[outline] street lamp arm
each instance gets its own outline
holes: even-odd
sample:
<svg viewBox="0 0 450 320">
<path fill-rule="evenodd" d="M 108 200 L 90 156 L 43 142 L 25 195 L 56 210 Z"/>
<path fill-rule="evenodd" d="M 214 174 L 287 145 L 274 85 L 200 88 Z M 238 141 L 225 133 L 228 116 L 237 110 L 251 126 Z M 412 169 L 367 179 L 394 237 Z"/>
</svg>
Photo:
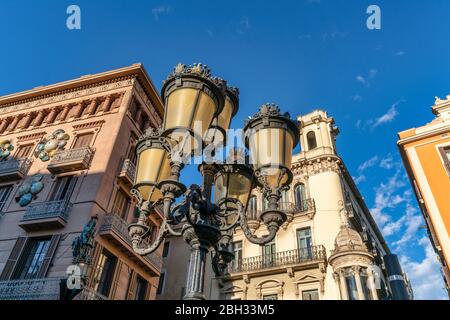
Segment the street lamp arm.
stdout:
<svg viewBox="0 0 450 320">
<path fill-rule="evenodd" d="M 144 256 L 154 252 L 156 251 L 166 237 L 169 232 L 170 234 L 170 230 L 166 221 L 163 221 L 162 225 L 160 229 L 157 237 L 153 243 L 149 246 L 145 248 L 140 248 L 139 245 L 140 245 L 142 241 L 142 237 L 138 236 L 134 236 L 132 239 L 132 245 L 133 251 L 140 255 Z M 133 226 L 134 225 L 130 226 L 132 228 Z"/>
<path fill-rule="evenodd" d="M 269 234 L 265 235 L 266 236 L 259 237 L 252 233 L 251 229 L 248 227 L 246 214 L 244 210 L 240 210 L 240 226 L 242 229 L 245 235 L 248 240 L 249 241 L 254 244 L 262 245 L 266 244 L 270 242 L 274 239 L 279 228 L 279 226 L 275 223 L 270 223 L 267 227 L 269 231 Z"/>
</svg>

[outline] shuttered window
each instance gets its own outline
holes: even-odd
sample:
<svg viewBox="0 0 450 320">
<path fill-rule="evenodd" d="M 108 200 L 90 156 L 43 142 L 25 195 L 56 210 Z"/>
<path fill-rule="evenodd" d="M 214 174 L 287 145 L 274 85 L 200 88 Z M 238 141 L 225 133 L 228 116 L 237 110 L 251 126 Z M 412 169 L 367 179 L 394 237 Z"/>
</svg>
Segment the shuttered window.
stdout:
<svg viewBox="0 0 450 320">
<path fill-rule="evenodd" d="M 112 210 L 114 214 L 118 214 L 121 218 L 126 219 L 131 204 L 131 200 L 123 191 L 119 189 L 116 194 L 114 201 Z"/>
<path fill-rule="evenodd" d="M 3 270 L 1 275 L 0 276 L 0 280 L 4 281 L 5 280 L 10 280 L 16 266 L 23 250 L 27 239 L 26 237 L 19 237 L 16 241 L 14 245 L 10 255 Z"/>
<path fill-rule="evenodd" d="M 94 135 L 93 133 L 85 133 L 77 136 L 74 144 L 73 149 L 81 148 L 90 146 Z"/>
<path fill-rule="evenodd" d="M 71 176 L 67 176 L 65 177 L 61 177 L 57 178 L 53 191 L 49 200 L 52 201 L 69 200 L 73 192 L 77 179 L 77 177 Z"/>
<path fill-rule="evenodd" d="M 117 263 L 117 258 L 107 251 L 103 249 L 103 251 L 99 258 L 96 266 L 96 270 L 94 284 L 94 289 L 99 293 L 107 297 L 108 297 L 112 285 L 116 267 Z"/>
<path fill-rule="evenodd" d="M 33 149 L 34 145 L 33 144 L 29 144 L 27 145 L 23 145 L 19 146 L 14 156 L 15 156 L 16 159 L 20 159 L 27 158 L 29 157 Z"/>
<path fill-rule="evenodd" d="M 60 235 L 52 235 L 54 236 L 43 238 L 29 238 L 26 243 L 12 274 L 12 279 L 26 279 L 45 278 L 51 265 L 51 262 L 56 251 L 60 239 Z"/>
<path fill-rule="evenodd" d="M 135 300 L 145 300 L 146 298 L 146 296 L 148 284 L 146 280 L 138 276 L 137 279 L 137 283 L 135 296 Z"/>
<path fill-rule="evenodd" d="M 13 188 L 13 186 L 3 186 L 1 187 L 0 188 L 0 215 L 2 215 L 3 210 L 6 209 L 6 202 Z"/>
</svg>

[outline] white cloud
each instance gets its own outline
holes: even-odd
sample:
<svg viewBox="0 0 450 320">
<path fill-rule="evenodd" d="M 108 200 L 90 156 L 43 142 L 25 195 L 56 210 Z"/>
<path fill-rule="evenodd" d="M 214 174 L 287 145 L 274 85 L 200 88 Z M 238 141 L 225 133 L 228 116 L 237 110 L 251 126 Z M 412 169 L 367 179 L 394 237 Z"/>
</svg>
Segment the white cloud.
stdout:
<svg viewBox="0 0 450 320">
<path fill-rule="evenodd" d="M 445 300 L 449 298 L 443 287 L 443 280 L 441 275 L 440 266 L 435 253 L 428 238 L 424 237 L 417 241 L 418 247 L 422 247 L 425 252 L 425 256 L 423 260 L 419 261 L 414 261 L 408 256 L 404 255 L 400 256 L 400 262 L 403 269 L 407 275 L 412 285 L 415 297 L 415 299 Z"/>
<path fill-rule="evenodd" d="M 361 95 L 357 94 L 353 95 L 349 98 L 352 100 L 356 102 L 360 102 L 364 99 L 363 98 Z"/>
<path fill-rule="evenodd" d="M 398 57 L 403 56 L 407 53 L 403 51 L 398 51 L 394 53 L 394 56 Z"/>
<path fill-rule="evenodd" d="M 374 166 L 378 163 L 379 157 L 377 156 L 373 156 L 373 157 L 367 160 L 361 164 L 359 165 L 358 170 L 360 172 L 362 172 L 369 168 Z"/>
<path fill-rule="evenodd" d="M 365 181 L 366 180 L 366 176 L 363 174 L 361 174 L 357 177 L 352 177 L 355 183 L 358 184 Z"/>
<path fill-rule="evenodd" d="M 170 6 L 166 5 L 159 5 L 161 6 L 157 6 L 152 9 L 152 13 L 154 17 L 155 20 L 158 21 L 160 17 L 160 16 L 169 14 L 172 10 L 172 9 Z"/>
<path fill-rule="evenodd" d="M 389 169 L 388 170 L 393 168 L 395 164 L 394 165 L 394 160 L 392 155 L 390 154 L 388 154 L 385 158 L 381 159 L 380 164 L 379 164 L 381 168 L 385 169 Z"/>
<path fill-rule="evenodd" d="M 371 69 L 370 69 L 367 75 L 362 75 L 360 74 L 355 77 L 356 81 L 368 87 L 370 87 L 371 83 L 371 79 L 372 81 L 376 76 L 378 72 L 378 70 L 373 68 Z"/>
<path fill-rule="evenodd" d="M 398 105 L 402 102 L 404 101 L 400 100 L 395 103 L 382 115 L 374 120 L 373 125 L 372 123 L 372 128 L 375 128 L 383 124 L 388 123 L 393 121 L 399 113 L 397 110 Z"/>
</svg>

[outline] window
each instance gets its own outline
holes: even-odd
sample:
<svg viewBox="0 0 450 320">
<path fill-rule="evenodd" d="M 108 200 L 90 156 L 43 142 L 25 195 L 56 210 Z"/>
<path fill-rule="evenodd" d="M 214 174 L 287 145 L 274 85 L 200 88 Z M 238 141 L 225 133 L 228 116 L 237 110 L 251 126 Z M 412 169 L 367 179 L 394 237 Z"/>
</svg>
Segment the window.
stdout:
<svg viewBox="0 0 450 320">
<path fill-rule="evenodd" d="M 268 295 L 263 295 L 263 300 L 278 300 L 278 295 L 276 294 L 272 294 Z"/>
<path fill-rule="evenodd" d="M 369 288 L 367 269 L 366 268 L 362 268 L 360 273 L 360 277 L 363 293 L 366 301 L 367 300 L 373 300 L 370 289 Z"/>
<path fill-rule="evenodd" d="M 294 190 L 295 196 L 295 204 L 297 208 L 300 208 L 303 212 L 304 206 L 305 208 L 306 198 L 305 185 L 302 183 L 300 183 L 296 185 Z"/>
<path fill-rule="evenodd" d="M 157 292 L 157 294 L 162 294 L 163 290 L 164 283 L 165 279 L 165 273 L 161 273 L 159 280 Z"/>
<path fill-rule="evenodd" d="M 275 241 L 273 241 L 263 246 L 263 265 L 266 267 L 270 267 L 274 265 L 275 264 L 276 252 L 276 248 Z"/>
<path fill-rule="evenodd" d="M 131 205 L 131 200 L 125 193 L 125 192 L 120 189 L 119 189 L 116 194 L 113 205 L 112 211 L 113 213 L 118 215 L 122 218 L 126 220 L 127 218 L 128 212 Z"/>
<path fill-rule="evenodd" d="M 61 177 L 57 178 L 50 199 L 50 201 L 54 201 L 69 200 L 73 192 L 77 179 L 77 177 L 71 176 L 64 176 L 66 177 Z"/>
<path fill-rule="evenodd" d="M 297 232 L 297 242 L 299 251 L 299 255 L 300 259 L 304 259 L 311 258 L 312 254 L 312 239 L 311 230 L 308 226 L 308 228 L 298 229 Z"/>
<path fill-rule="evenodd" d="M 13 186 L 3 186 L 1 187 L 0 188 L 0 214 L 2 213 L 3 209 L 5 209 L 6 202 L 13 188 Z"/>
<path fill-rule="evenodd" d="M 50 246 L 51 238 L 43 238 L 41 239 L 29 239 L 25 246 L 24 251 L 18 264 L 13 275 L 13 279 L 32 279 L 37 278 L 39 272 L 42 266 Z"/>
<path fill-rule="evenodd" d="M 137 277 L 137 285 L 136 289 L 135 300 L 145 300 L 146 298 L 147 289 L 148 285 L 146 280 L 140 277 Z"/>
<path fill-rule="evenodd" d="M 27 145 L 23 145 L 19 146 L 14 156 L 16 159 L 20 159 L 27 158 L 29 157 L 33 149 L 34 145 L 33 144 L 29 144 Z"/>
<path fill-rule="evenodd" d="M 263 199 L 262 206 L 263 210 L 267 210 L 268 208 L 268 203 L 269 203 L 267 198 L 263 197 Z"/>
<path fill-rule="evenodd" d="M 319 296 L 318 291 L 317 289 L 313 290 L 310 290 L 302 291 L 302 300 L 319 300 Z"/>
<path fill-rule="evenodd" d="M 236 265 L 240 265 L 242 262 L 243 255 L 242 252 L 242 241 L 237 241 L 232 243 L 232 249 L 234 256 L 234 262 Z"/>
<path fill-rule="evenodd" d="M 251 196 L 249 201 L 247 211 L 247 216 L 250 218 L 248 219 L 257 220 L 257 197 L 255 196 Z"/>
<path fill-rule="evenodd" d="M 311 131 L 307 133 L 307 138 L 308 150 L 311 150 L 317 148 L 317 144 L 315 132 L 313 131 Z"/>
<path fill-rule="evenodd" d="M 92 138 L 93 140 L 94 133 L 90 132 L 92 133 L 85 133 L 77 135 L 75 142 L 72 148 L 73 149 L 81 148 L 85 147 L 89 147 L 91 144 Z"/>
<path fill-rule="evenodd" d="M 169 252 L 170 245 L 170 241 L 166 241 L 164 244 L 163 250 L 163 254 L 162 255 L 164 258 L 168 256 Z"/>
<path fill-rule="evenodd" d="M 289 192 L 288 190 L 284 190 L 280 192 L 282 193 L 281 194 L 280 205 L 281 210 L 289 210 Z"/>
<path fill-rule="evenodd" d="M 447 145 L 449 146 L 439 147 L 439 151 L 443 160 L 444 164 L 446 170 L 448 175 L 450 176 L 450 145 Z"/>
<path fill-rule="evenodd" d="M 345 280 L 347 288 L 349 300 L 358 300 L 358 294 L 357 290 L 356 281 L 352 270 L 350 269 L 352 268 L 347 268 L 346 271 Z"/>
<path fill-rule="evenodd" d="M 95 291 L 107 297 L 111 288 L 117 262 L 117 258 L 104 249 L 99 258 L 95 269 L 94 282 L 94 287 Z"/>
</svg>

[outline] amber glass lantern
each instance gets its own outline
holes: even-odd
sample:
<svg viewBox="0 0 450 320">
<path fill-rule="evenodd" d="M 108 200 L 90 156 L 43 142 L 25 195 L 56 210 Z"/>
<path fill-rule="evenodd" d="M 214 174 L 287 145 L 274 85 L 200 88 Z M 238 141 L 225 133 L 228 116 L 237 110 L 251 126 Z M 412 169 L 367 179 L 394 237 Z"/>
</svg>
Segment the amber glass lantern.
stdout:
<svg viewBox="0 0 450 320">
<path fill-rule="evenodd" d="M 154 202 L 163 197 L 158 187 L 159 182 L 168 178 L 171 172 L 170 160 L 162 139 L 160 136 L 160 131 L 156 129 L 149 129 L 143 137 L 139 141 L 136 147 L 137 157 L 136 175 L 135 177 L 134 188 L 138 190 L 143 199 L 150 202 Z"/>
<path fill-rule="evenodd" d="M 265 184 L 273 190 L 283 187 L 290 184 L 292 180 L 292 174 L 290 170 L 292 159 L 292 152 L 299 140 L 299 132 L 298 123 L 291 119 L 288 113 L 281 114 L 278 106 L 271 104 L 266 104 L 261 106 L 259 112 L 249 119 L 246 124 L 244 129 L 245 133 L 245 145 L 249 149 L 252 164 L 256 174 L 264 178 Z"/>
<path fill-rule="evenodd" d="M 163 123 L 163 136 L 168 137 L 172 144 L 187 143 L 184 139 L 189 138 L 188 151 L 194 152 L 200 149 L 202 145 L 203 136 L 210 127 L 214 118 L 221 114 L 224 106 L 224 92 L 226 85 L 224 81 L 218 78 L 211 77 L 209 68 L 201 64 L 195 64 L 188 67 L 182 64 L 178 64 L 173 72 L 164 82 L 161 94 L 165 105 L 165 111 Z"/>
</svg>

